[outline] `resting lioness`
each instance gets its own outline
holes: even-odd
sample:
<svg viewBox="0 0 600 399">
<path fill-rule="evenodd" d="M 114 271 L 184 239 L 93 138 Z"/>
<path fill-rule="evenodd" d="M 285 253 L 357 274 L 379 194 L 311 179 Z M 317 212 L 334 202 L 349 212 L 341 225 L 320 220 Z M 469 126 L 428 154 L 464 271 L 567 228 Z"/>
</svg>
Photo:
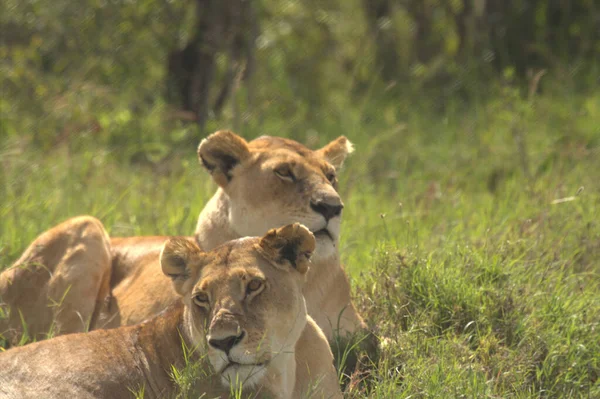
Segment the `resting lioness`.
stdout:
<svg viewBox="0 0 600 399">
<path fill-rule="evenodd" d="M 226 241 L 246 236 L 260 236 L 269 229 L 295 222 L 303 223 L 316 235 L 317 244 L 304 292 L 309 313 L 331 341 L 337 329 L 343 336 L 366 328 L 351 301 L 349 282 L 339 260 L 338 241 L 343 203 L 337 192 L 337 171 L 353 147 L 345 137 L 340 137 L 317 151 L 313 151 L 294 141 L 275 137 L 261 137 L 249 142 L 231 132 L 219 131 L 203 140 L 198 149 L 199 160 L 220 187 L 200 215 L 193 240 L 204 250 L 209 250 Z M 11 310 L 7 326 L 0 323 L 0 332 L 14 339 L 18 336 L 24 320 L 30 336 L 40 339 L 52 328 L 56 334 L 139 323 L 165 309 L 176 297 L 168 281 L 160 272 L 157 251 L 167 237 L 109 238 L 101 223 L 93 217 L 79 217 L 71 219 L 44 233 L 33 242 L 14 266 L 0 275 L 0 297 Z"/>
<path fill-rule="evenodd" d="M 171 238 L 164 246 L 160 259 L 163 273 L 171 278 L 173 287 L 182 301 L 148 321 L 134 326 L 64 336 L 8 350 L 0 355 L 0 398 L 131 398 L 133 392 L 144 392 L 146 397 L 172 397 L 175 389 L 171 376 L 172 366 L 183 367 L 186 361 L 210 363 L 212 370 L 201 370 L 198 390 L 209 397 L 230 392 L 230 384 L 245 393 L 250 390 L 261 397 L 288 398 L 341 398 L 332 354 L 325 336 L 307 313 L 302 291 L 310 257 L 315 249 L 315 239 L 308 229 L 298 224 L 271 230 L 262 238 L 248 238 L 231 241 L 207 253 L 203 252 L 192 242 L 184 238 Z M 181 340 L 194 351 L 191 356 L 185 354 Z"/>
</svg>

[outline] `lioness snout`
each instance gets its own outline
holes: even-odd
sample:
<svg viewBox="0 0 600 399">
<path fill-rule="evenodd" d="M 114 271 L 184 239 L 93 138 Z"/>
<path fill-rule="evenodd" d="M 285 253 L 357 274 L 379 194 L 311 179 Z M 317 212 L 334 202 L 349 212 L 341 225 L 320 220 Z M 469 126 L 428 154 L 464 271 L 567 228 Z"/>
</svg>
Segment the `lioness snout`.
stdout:
<svg viewBox="0 0 600 399">
<path fill-rule="evenodd" d="M 231 349 L 236 345 L 244 339 L 245 333 L 243 330 L 239 335 L 235 336 L 235 335 L 230 336 L 220 339 L 209 338 L 208 341 L 209 345 L 224 352 L 228 355 Z"/>
<path fill-rule="evenodd" d="M 332 218 L 340 215 L 342 210 L 344 206 L 341 203 L 337 204 L 326 203 L 328 202 L 321 200 L 314 201 L 313 199 L 310 204 L 311 208 L 316 212 L 320 214 L 328 221 Z"/>
</svg>

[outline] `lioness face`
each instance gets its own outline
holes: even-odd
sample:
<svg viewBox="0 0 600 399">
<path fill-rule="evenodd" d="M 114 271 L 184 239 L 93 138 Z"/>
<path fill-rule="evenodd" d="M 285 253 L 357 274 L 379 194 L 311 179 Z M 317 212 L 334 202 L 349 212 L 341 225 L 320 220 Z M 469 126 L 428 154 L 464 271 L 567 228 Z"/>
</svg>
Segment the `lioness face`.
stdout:
<svg viewBox="0 0 600 399">
<path fill-rule="evenodd" d="M 337 191 L 337 172 L 346 157 L 352 150 L 352 144 L 344 137 L 340 137 L 319 150 L 313 151 L 294 141 L 281 138 L 264 136 L 248 143 L 240 137 L 230 132 L 222 131 L 210 136 L 201 143 L 198 152 L 201 161 L 230 200 L 229 224 L 239 236 L 254 236 L 261 235 L 269 229 L 299 221 L 313 232 L 317 240 L 317 253 L 321 258 L 338 253 L 335 249 L 339 238 L 340 226 L 343 203 Z"/>
<path fill-rule="evenodd" d="M 196 245 L 184 239 L 172 239 L 166 243 L 161 256 L 161 264 L 164 272 L 172 278 L 177 292 L 181 295 L 186 306 L 186 321 L 189 325 L 192 337 L 207 348 L 208 357 L 215 372 L 221 376 L 223 384 L 250 387 L 256 386 L 266 379 L 270 381 L 284 379 L 290 363 L 294 363 L 294 347 L 306 323 L 307 313 L 302 290 L 309 259 L 315 247 L 314 237 L 306 228 L 298 224 L 271 230 L 262 238 L 243 238 L 225 244 L 207 253 L 203 253 Z"/>
</svg>

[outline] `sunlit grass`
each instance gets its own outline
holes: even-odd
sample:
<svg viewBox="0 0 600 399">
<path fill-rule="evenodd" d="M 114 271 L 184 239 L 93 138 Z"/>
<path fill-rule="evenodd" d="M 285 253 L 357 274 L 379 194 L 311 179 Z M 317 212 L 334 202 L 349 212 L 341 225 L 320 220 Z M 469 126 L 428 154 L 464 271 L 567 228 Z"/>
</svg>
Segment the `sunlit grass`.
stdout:
<svg viewBox="0 0 600 399">
<path fill-rule="evenodd" d="M 341 253 L 352 279 L 358 305 L 368 322 L 383 339 L 383 355 L 374 373 L 374 383 L 351 385 L 351 397 L 397 398 L 434 397 L 600 397 L 600 220 L 600 129 L 600 108 L 582 104 L 597 104 L 596 98 L 566 103 L 544 96 L 524 111 L 505 108 L 514 98 L 499 98 L 497 102 L 472 108 L 471 112 L 445 115 L 423 115 L 417 112 L 365 123 L 362 114 L 350 112 L 335 128 L 295 129 L 294 137 L 315 146 L 343 133 L 356 143 L 356 153 L 347 163 L 340 180 L 345 204 Z M 216 187 L 196 162 L 195 144 L 156 162 L 136 162 L 108 144 L 98 144 L 93 137 L 84 136 L 48 151 L 33 146 L 20 139 L 0 140 L 0 268 L 9 266 L 39 233 L 69 217 L 85 213 L 99 217 L 112 235 L 191 234 L 198 214 Z M 265 133 L 286 135 L 285 121 L 269 120 L 269 125 L 281 128 L 266 132 L 253 128 L 240 132 L 249 138 Z M 173 377 L 185 388 L 192 377 L 183 371 Z M 526 140 L 526 153 L 518 143 Z M 136 141 L 123 144 L 133 149 Z"/>
</svg>

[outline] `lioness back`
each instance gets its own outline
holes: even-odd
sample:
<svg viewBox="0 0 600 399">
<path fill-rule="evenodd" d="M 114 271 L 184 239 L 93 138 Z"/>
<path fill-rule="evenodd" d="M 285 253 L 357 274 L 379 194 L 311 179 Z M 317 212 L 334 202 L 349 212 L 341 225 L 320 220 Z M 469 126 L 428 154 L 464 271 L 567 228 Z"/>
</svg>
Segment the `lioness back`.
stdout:
<svg viewBox="0 0 600 399">
<path fill-rule="evenodd" d="M 98 330 L 85 334 L 66 335 L 16 348 L 11 349 L 0 355 L 0 397 L 13 399 L 41 398 L 132 398 L 134 392 L 143 390 L 151 397 L 162 397 L 172 385 L 169 368 L 162 368 L 166 364 L 172 364 L 177 367 L 183 367 L 182 361 L 183 357 L 181 341 L 176 328 L 167 328 L 172 323 L 179 323 L 184 309 L 180 307 L 162 315 L 165 319 L 158 322 L 110 330 Z"/>
</svg>

